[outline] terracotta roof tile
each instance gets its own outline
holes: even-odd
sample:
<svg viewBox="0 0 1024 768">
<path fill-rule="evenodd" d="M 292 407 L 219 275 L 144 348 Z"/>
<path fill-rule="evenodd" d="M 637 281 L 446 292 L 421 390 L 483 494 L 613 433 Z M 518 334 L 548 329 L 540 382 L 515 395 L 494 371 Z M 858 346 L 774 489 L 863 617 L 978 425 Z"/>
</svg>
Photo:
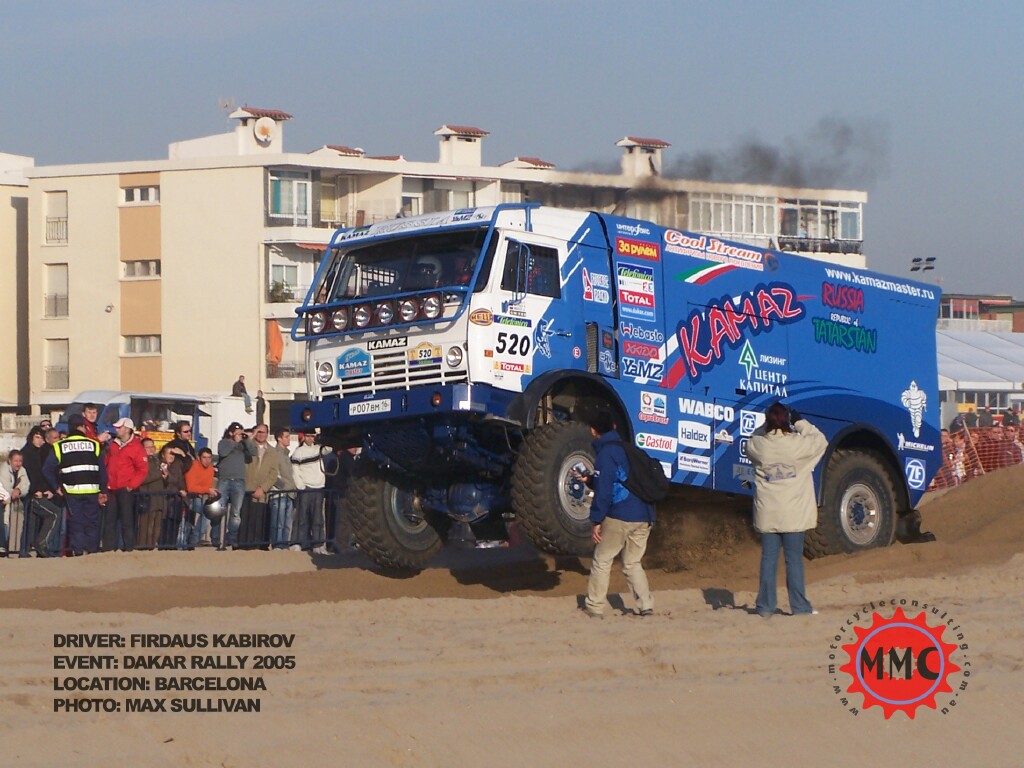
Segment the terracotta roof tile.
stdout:
<svg viewBox="0 0 1024 768">
<path fill-rule="evenodd" d="M 481 137 L 489 135 L 488 131 L 476 127 L 446 124 L 434 132 L 435 134 L 448 133 L 459 135 Z"/>
<path fill-rule="evenodd" d="M 240 109 L 256 117 L 268 117 L 277 120 L 289 120 L 293 116 L 280 110 L 266 109 L 254 108 L 256 107 L 243 106 Z"/>
<path fill-rule="evenodd" d="M 404 160 L 404 157 L 401 155 L 383 155 L 381 156 L 374 156 L 367 158 L 374 160 L 380 160 L 395 161 Z"/>
<path fill-rule="evenodd" d="M 327 148 L 337 152 L 342 155 L 356 157 L 361 157 L 365 155 L 364 150 L 341 145 L 325 145 Z"/>
<path fill-rule="evenodd" d="M 548 162 L 536 157 L 528 156 L 515 156 L 514 161 L 516 161 L 534 166 L 538 168 L 554 168 L 555 164 Z"/>
<path fill-rule="evenodd" d="M 621 145 L 627 141 L 639 146 L 652 149 L 667 148 L 671 146 L 669 143 L 659 139 L 653 138 L 643 138 L 631 136 L 628 136 L 616 143 Z"/>
</svg>

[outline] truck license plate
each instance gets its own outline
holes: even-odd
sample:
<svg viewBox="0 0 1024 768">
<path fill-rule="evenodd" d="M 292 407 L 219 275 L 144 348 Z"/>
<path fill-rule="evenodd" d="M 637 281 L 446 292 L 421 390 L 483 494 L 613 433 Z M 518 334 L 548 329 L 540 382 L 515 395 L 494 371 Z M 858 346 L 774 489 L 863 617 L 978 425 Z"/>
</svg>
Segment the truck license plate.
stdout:
<svg viewBox="0 0 1024 768">
<path fill-rule="evenodd" d="M 388 398 L 387 400 L 379 400 L 351 403 L 349 406 L 349 416 L 385 413 L 390 412 L 392 404 Z"/>
</svg>

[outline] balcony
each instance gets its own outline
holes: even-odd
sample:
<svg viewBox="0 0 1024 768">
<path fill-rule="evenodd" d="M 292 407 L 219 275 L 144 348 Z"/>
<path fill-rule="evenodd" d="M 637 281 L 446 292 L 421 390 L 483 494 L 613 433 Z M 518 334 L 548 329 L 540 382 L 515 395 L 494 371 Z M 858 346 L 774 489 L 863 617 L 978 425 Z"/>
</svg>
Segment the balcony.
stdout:
<svg viewBox="0 0 1024 768">
<path fill-rule="evenodd" d="M 840 240 L 825 238 L 798 237 L 779 235 L 778 240 L 778 250 L 802 253 L 825 253 L 862 254 L 862 241 L 856 240 Z"/>
<path fill-rule="evenodd" d="M 47 217 L 45 227 L 45 240 L 46 244 L 67 244 L 68 222 L 67 217 Z"/>
<path fill-rule="evenodd" d="M 298 303 L 304 300 L 309 288 L 309 285 L 302 285 L 279 281 L 273 281 L 267 287 L 265 299 L 266 303 Z"/>
<path fill-rule="evenodd" d="M 306 367 L 305 361 L 284 360 L 279 363 L 267 363 L 266 376 L 270 379 L 293 379 L 305 377 Z"/>
<path fill-rule="evenodd" d="M 68 317 L 68 296 L 60 294 L 46 294 L 44 297 L 44 318 L 63 318 Z"/>
<path fill-rule="evenodd" d="M 65 366 L 46 366 L 44 370 L 44 389 L 49 390 L 61 390 L 65 391 L 69 389 L 69 368 Z"/>
</svg>

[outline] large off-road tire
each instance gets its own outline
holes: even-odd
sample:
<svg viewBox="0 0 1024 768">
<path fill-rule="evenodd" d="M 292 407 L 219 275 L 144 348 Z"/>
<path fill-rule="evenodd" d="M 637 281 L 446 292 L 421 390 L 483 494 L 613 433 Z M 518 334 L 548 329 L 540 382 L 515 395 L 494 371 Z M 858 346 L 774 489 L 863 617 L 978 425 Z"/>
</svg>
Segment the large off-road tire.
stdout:
<svg viewBox="0 0 1024 768">
<path fill-rule="evenodd" d="M 894 475 L 887 463 L 873 453 L 853 450 L 837 450 L 832 456 L 825 473 L 823 503 L 818 512 L 818 526 L 805 535 L 805 553 L 809 558 L 852 552 L 891 545 L 895 535 L 897 513 Z"/>
<path fill-rule="evenodd" d="M 399 487 L 383 476 L 369 473 L 351 478 L 347 499 L 353 533 L 361 550 L 381 567 L 408 570 L 422 569 L 442 549 L 444 542 L 443 534 L 447 520 L 439 520 L 419 510 L 414 490 Z"/>
<path fill-rule="evenodd" d="M 578 422 L 554 422 L 536 428 L 528 434 L 521 445 L 512 473 L 511 489 L 513 508 L 534 545 L 547 552 L 582 556 L 591 554 L 593 547 L 587 487 L 574 477 L 571 468 L 580 461 L 589 469 L 594 468 L 593 438 L 588 427 Z"/>
</svg>

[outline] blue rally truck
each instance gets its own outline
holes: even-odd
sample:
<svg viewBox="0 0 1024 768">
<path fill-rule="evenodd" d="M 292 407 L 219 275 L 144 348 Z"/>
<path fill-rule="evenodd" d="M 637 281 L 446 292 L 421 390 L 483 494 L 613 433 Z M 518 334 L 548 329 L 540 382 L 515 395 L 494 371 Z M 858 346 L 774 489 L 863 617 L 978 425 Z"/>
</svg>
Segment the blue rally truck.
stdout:
<svg viewBox="0 0 1024 768">
<path fill-rule="evenodd" d="M 752 468 L 744 449 L 768 404 L 780 399 L 811 419 L 829 439 L 829 449 L 816 474 L 820 522 L 806 537 L 807 555 L 818 556 L 889 545 L 901 517 L 909 517 L 941 463 L 935 323 L 939 298 L 931 286 L 606 214 L 514 204 L 410 217 L 336 232 L 292 330 L 293 339 L 306 342 L 309 400 L 292 405 L 295 428 L 317 428 L 331 446 L 363 446 L 363 469 L 352 482 L 346 504 L 359 546 L 381 566 L 421 568 L 440 550 L 452 520 L 479 526 L 516 516 L 539 549 L 582 556 L 592 549 L 587 490 L 571 469 L 578 462 L 594 466 L 587 417 L 601 407 L 614 412 L 621 435 L 658 459 L 672 482 L 737 494 L 751 493 Z"/>
</svg>

